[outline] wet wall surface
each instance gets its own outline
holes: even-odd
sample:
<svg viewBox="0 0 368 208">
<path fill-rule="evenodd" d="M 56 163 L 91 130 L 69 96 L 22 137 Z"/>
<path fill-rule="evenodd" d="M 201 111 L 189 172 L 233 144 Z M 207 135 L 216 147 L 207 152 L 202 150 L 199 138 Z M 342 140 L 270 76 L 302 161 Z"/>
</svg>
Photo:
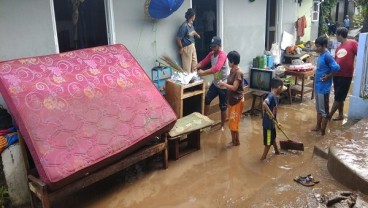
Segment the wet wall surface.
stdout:
<svg viewBox="0 0 368 208">
<path fill-rule="evenodd" d="M 340 133 L 344 130 L 342 126 L 346 119 L 342 121 L 331 121 L 328 125 L 327 136 L 323 137 L 317 133 L 309 130 L 315 126 L 316 114 L 313 101 L 307 95 L 303 103 L 284 104 L 280 105 L 278 119 L 287 135 L 292 139 L 302 141 L 305 148 L 305 152 L 288 151 L 281 155 L 275 155 L 271 149 L 265 161 L 260 161 L 264 146 L 260 116 L 246 116 L 241 120 L 240 135 L 240 146 L 230 148 L 228 144 L 231 140 L 230 132 L 227 127 L 224 132 L 215 128 L 201 133 L 201 149 L 175 161 L 170 161 L 168 170 L 161 169 L 158 156 L 148 161 L 142 162 L 72 195 L 66 196 L 57 200 L 53 203 L 53 207 L 85 207 L 92 208 L 107 207 L 111 208 L 120 207 L 207 207 L 306 207 L 314 200 L 316 195 L 335 191 L 350 190 L 334 180 L 328 172 L 326 165 L 327 161 L 317 156 L 313 156 L 314 144 L 327 138 L 331 139 L 331 135 Z M 296 176 L 305 176 L 311 174 L 321 182 L 311 187 L 305 187 L 293 181 Z M 359 195 L 359 202 L 355 207 L 368 207 L 363 200 L 368 201 L 366 195 Z M 278 141 L 286 138 L 278 130 L 277 135 Z M 348 109 L 347 103 L 344 109 Z"/>
</svg>

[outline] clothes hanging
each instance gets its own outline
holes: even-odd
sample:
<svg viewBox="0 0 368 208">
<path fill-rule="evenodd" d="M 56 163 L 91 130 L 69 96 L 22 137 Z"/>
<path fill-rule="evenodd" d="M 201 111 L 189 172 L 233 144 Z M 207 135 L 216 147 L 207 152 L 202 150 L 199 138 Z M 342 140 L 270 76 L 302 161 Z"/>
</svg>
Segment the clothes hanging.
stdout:
<svg viewBox="0 0 368 208">
<path fill-rule="evenodd" d="M 298 18 L 297 22 L 296 26 L 297 24 L 297 36 L 302 37 L 304 36 L 304 30 L 307 26 L 306 18 L 304 14 L 302 17 Z"/>
</svg>

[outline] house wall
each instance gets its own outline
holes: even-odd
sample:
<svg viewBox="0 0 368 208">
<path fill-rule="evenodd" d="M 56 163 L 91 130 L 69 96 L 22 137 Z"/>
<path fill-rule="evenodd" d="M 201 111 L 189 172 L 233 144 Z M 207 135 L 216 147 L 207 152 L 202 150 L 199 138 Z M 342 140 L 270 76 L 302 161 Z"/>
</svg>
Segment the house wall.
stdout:
<svg viewBox="0 0 368 208">
<path fill-rule="evenodd" d="M 266 1 L 256 1 L 252 2 L 241 0 L 234 0 L 230 1 L 224 1 L 223 14 L 224 18 L 223 23 L 223 34 L 224 50 L 227 52 L 234 50 L 238 51 L 241 56 L 241 60 L 240 65 L 247 78 L 249 75 L 249 66 L 255 57 L 263 54 L 265 49 L 266 14 Z"/>
<path fill-rule="evenodd" d="M 50 0 L 0 0 L 0 26 L 1 30 L 0 35 L 0 61 L 8 60 L 17 58 L 35 56 L 51 54 L 57 51 L 55 44 L 50 5 Z M 1 95 L 0 98 L 0 104 L 6 107 L 6 105 Z"/>
<path fill-rule="evenodd" d="M 185 0 L 183 4 L 178 10 L 168 17 L 162 20 L 154 21 L 146 17 L 144 13 L 144 6 L 145 0 L 112 0 L 114 18 L 116 43 L 122 43 L 128 48 L 147 73 L 150 74 L 150 69 L 156 65 L 155 60 L 166 53 L 179 63 L 180 59 L 175 41 L 175 35 L 180 24 L 185 20 L 184 15 L 186 11 L 191 5 L 191 0 Z M 25 1 L 19 0 L 0 0 L 0 27 L 4 32 L 0 33 L 0 61 L 23 57 L 51 54 L 57 52 L 57 47 L 54 36 L 54 27 L 52 22 L 53 16 L 51 9 L 53 0 L 29 0 Z M 218 0 L 223 18 L 222 30 L 218 32 L 223 35 L 223 48 L 225 51 L 236 50 L 241 54 L 241 61 L 240 65 L 247 76 L 249 72 L 249 66 L 253 58 L 263 53 L 264 49 L 266 20 L 266 1 L 256 1 L 252 2 L 240 0 L 224 1 L 226 0 Z M 278 0 L 284 4 L 279 8 L 283 13 L 282 17 L 278 18 L 278 23 L 282 30 L 295 35 L 295 28 L 294 24 L 297 18 L 297 3 L 293 0 Z"/>
<path fill-rule="evenodd" d="M 299 4 L 296 3 L 295 0 L 280 0 L 283 1 L 283 5 L 282 12 L 283 12 L 282 19 L 282 30 L 287 32 L 293 35 L 295 40 L 296 40 L 296 29 L 295 24 L 298 18 L 297 13 L 299 5 Z M 302 5 L 304 2 L 303 0 L 303 2 Z"/>
<path fill-rule="evenodd" d="M 368 33 L 363 33 L 359 35 L 358 55 L 357 53 L 355 72 L 355 76 L 353 84 L 353 90 L 352 95 L 350 98 L 349 107 L 349 111 L 348 115 L 349 119 L 361 119 L 368 116 L 368 100 L 365 100 L 360 97 L 360 90 L 362 83 L 363 76 L 363 72 L 367 69 L 368 63 L 364 63 L 364 59 L 365 60 L 367 61 L 368 49 Z"/>
<path fill-rule="evenodd" d="M 175 13 L 164 19 L 154 21 L 144 15 L 144 6 L 145 0 L 113 0 L 115 27 L 116 42 L 124 44 L 130 51 L 148 74 L 150 74 L 150 70 L 156 65 L 155 60 L 165 53 L 175 60 L 179 61 L 179 56 L 176 43 L 175 42 L 175 36 L 178 28 L 185 20 L 184 14 L 190 6 L 190 0 L 185 0 L 183 4 Z"/>
<path fill-rule="evenodd" d="M 165 53 L 180 62 L 180 58 L 177 51 L 177 47 L 175 41 L 175 36 L 178 28 L 185 19 L 184 14 L 191 4 L 190 0 L 185 0 L 182 6 L 173 14 L 167 18 L 157 21 L 152 21 L 144 16 L 144 0 L 137 1 L 137 3 L 133 3 L 128 0 L 117 0 L 113 1 L 116 37 L 117 42 L 125 44 L 147 72 L 155 65 L 155 59 Z M 223 49 L 227 52 L 231 50 L 237 50 L 241 55 L 242 60 L 240 65 L 246 74 L 253 57 L 264 53 L 266 6 L 266 1 L 256 1 L 252 3 L 248 1 L 238 0 L 234 0 L 227 2 L 222 0 L 223 6 L 222 10 L 223 14 Z M 129 1 L 129 7 L 125 7 Z M 257 11 L 255 12 L 244 12 L 246 11 Z"/>
<path fill-rule="evenodd" d="M 311 22 L 311 17 L 313 9 L 313 1 L 311 0 L 307 0 L 309 1 L 302 1 L 302 2 L 301 6 L 297 5 L 298 8 L 296 9 L 298 10 L 297 14 L 297 18 L 304 16 L 306 17 L 307 26 L 304 31 L 304 36 L 299 39 L 303 42 L 304 42 L 308 41 L 312 39 L 312 32 L 311 34 L 312 28 L 316 25 L 318 26 L 318 22 L 317 24 L 314 24 Z M 316 38 L 314 34 L 313 35 L 313 40 Z"/>
<path fill-rule="evenodd" d="M 24 57 L 44 55 L 55 53 L 56 49 L 55 43 L 50 5 L 50 0 L 0 0 L 0 26 L 1 30 L 0 35 L 0 61 Z"/>
</svg>

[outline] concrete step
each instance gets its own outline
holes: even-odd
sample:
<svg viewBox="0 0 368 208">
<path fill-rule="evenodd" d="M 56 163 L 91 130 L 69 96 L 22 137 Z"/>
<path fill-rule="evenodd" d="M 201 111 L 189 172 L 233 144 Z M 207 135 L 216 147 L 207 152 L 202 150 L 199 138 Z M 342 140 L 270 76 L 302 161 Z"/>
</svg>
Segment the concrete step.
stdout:
<svg viewBox="0 0 368 208">
<path fill-rule="evenodd" d="M 357 123 L 358 123 L 358 120 L 347 120 L 347 122 L 343 125 L 341 130 L 337 133 L 338 135 L 339 136 L 328 134 L 325 135 L 323 140 L 321 140 L 315 144 L 314 149 L 314 154 L 323 158 L 327 160 L 328 159 L 328 155 L 329 147 L 337 144 L 343 141 L 347 139 L 345 138 L 350 138 L 353 133 L 359 134 L 360 133 L 356 132 L 355 128 L 351 128 Z"/>
<path fill-rule="evenodd" d="M 330 146 L 329 151 L 328 158 L 327 167 L 330 173 L 333 177 L 344 185 L 354 190 L 357 190 L 365 194 L 368 194 L 368 153 L 367 149 L 368 145 L 368 118 L 366 118 L 361 120 L 350 129 L 352 133 L 351 138 L 347 137 L 346 139 L 339 142 L 336 145 Z"/>
<path fill-rule="evenodd" d="M 359 191 L 365 194 L 368 194 L 368 154 L 367 150 L 368 142 L 368 118 L 366 118 L 361 120 L 347 129 L 342 130 L 338 137 L 328 138 L 328 136 L 314 146 L 314 154 L 321 156 L 323 158 L 327 159 L 327 167 L 329 172 L 335 179 L 348 188 Z"/>
</svg>

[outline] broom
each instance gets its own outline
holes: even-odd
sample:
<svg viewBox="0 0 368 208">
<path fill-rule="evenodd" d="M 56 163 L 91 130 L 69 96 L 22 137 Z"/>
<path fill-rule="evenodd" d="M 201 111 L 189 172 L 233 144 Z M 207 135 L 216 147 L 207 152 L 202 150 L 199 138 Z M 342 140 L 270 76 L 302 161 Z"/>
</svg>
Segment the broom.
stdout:
<svg viewBox="0 0 368 208">
<path fill-rule="evenodd" d="M 176 71 L 183 73 L 186 72 L 182 67 L 175 63 L 175 61 L 174 61 L 167 55 L 163 55 L 160 57 L 161 61 L 159 60 L 157 61 L 163 65 L 167 66 L 171 68 Z M 163 61 L 164 63 L 161 62 Z"/>
<path fill-rule="evenodd" d="M 286 134 L 281 127 L 276 119 L 272 116 L 268 110 L 265 110 L 265 111 L 268 116 L 284 135 L 287 139 L 288 140 L 279 141 L 280 144 L 280 148 L 284 150 L 295 150 L 304 151 L 304 147 L 303 143 L 291 140 Z"/>
</svg>

